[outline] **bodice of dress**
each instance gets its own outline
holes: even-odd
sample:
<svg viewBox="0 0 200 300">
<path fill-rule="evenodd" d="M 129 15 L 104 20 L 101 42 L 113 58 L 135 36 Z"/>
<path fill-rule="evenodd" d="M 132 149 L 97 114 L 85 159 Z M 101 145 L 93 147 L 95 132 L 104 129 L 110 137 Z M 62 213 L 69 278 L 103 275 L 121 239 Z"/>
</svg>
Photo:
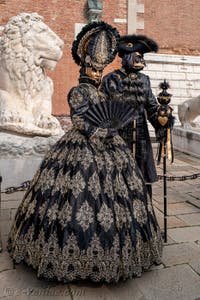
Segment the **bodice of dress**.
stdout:
<svg viewBox="0 0 200 300">
<path fill-rule="evenodd" d="M 81 81 L 79 85 L 71 89 L 68 95 L 68 101 L 70 108 L 70 114 L 73 126 L 77 129 L 80 130 L 89 136 L 93 134 L 96 130 L 97 128 L 89 124 L 84 120 L 84 116 L 86 112 L 92 104 L 97 103 L 100 101 L 104 101 L 105 99 L 103 95 L 92 82 L 88 80 L 84 81 L 85 80 Z"/>
</svg>

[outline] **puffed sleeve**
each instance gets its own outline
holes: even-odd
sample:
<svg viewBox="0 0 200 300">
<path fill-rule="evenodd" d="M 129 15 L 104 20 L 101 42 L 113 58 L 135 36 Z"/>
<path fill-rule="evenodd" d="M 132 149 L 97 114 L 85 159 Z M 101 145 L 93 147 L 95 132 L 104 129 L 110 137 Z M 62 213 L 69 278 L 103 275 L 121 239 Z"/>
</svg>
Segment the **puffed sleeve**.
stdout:
<svg viewBox="0 0 200 300">
<path fill-rule="evenodd" d="M 87 122 L 85 121 L 84 116 L 87 111 L 89 108 L 89 100 L 87 94 L 86 88 L 79 86 L 72 88 L 68 95 L 68 101 L 70 108 L 70 114 L 73 126 L 89 137 L 90 137 L 98 132 L 97 127 L 93 126 Z M 105 136 L 107 132 L 105 130 Z"/>
</svg>

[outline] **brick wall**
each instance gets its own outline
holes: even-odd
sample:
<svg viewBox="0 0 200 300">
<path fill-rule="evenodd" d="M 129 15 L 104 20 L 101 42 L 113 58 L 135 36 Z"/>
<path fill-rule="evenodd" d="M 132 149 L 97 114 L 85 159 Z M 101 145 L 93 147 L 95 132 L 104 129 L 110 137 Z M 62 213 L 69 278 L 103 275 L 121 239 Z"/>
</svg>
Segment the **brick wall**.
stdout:
<svg viewBox="0 0 200 300">
<path fill-rule="evenodd" d="M 151 1 L 147 0 L 143 0 L 144 4 L 144 33 L 150 36 L 155 39 L 158 43 L 160 47 L 160 53 L 178 54 L 191 55 L 200 55 L 200 36 L 199 32 L 200 24 L 200 1 L 190 0 L 185 1 L 181 0 L 167 0 L 163 1 L 157 0 Z"/>
</svg>

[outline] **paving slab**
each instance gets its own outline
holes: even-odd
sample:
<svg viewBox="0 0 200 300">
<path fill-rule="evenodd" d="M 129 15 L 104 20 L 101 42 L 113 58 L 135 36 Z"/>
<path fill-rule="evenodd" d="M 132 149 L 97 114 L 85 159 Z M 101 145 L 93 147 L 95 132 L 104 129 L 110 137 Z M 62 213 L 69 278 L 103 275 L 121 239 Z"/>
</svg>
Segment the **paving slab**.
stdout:
<svg viewBox="0 0 200 300">
<path fill-rule="evenodd" d="M 8 235 L 9 231 L 10 233 L 10 227 L 11 229 L 12 221 L 10 220 L 5 221 L 7 220 L 5 220 L 0 222 L 1 234 L 4 235 Z"/>
<path fill-rule="evenodd" d="M 200 208 L 200 198 L 194 197 L 196 195 L 197 197 L 197 194 L 194 193 L 191 195 L 193 198 L 188 199 L 188 202 L 193 205 L 199 208 Z M 200 192 L 200 190 L 198 193 L 199 196 Z"/>
<path fill-rule="evenodd" d="M 175 203 L 184 202 L 186 201 L 185 198 L 181 192 L 174 190 L 172 190 L 171 188 L 167 190 L 167 199 L 168 203 Z M 163 203 L 163 195 L 157 195 L 153 196 L 153 200 L 154 198 L 157 202 L 162 203 Z M 194 199 L 190 197 L 192 196 L 188 196 L 189 200 L 190 198 L 192 199 Z"/>
<path fill-rule="evenodd" d="M 188 182 L 188 184 L 184 186 L 180 185 L 181 186 L 173 187 L 176 189 L 181 192 L 182 192 L 183 196 L 189 194 L 192 198 L 193 193 L 196 193 L 197 192 L 199 196 L 199 184 L 200 183 L 192 184 Z"/>
<path fill-rule="evenodd" d="M 187 226 L 188 224 L 179 218 L 178 218 L 175 216 L 168 216 L 167 221 L 168 228 L 172 228 L 183 227 Z M 164 222 L 163 213 L 160 211 L 155 207 L 154 209 L 157 219 L 158 222 L 161 229 L 165 228 L 164 227 Z"/>
<path fill-rule="evenodd" d="M 197 162 L 199 162 L 199 158 L 194 156 L 189 155 L 179 151 L 175 151 L 174 155 L 175 157 L 175 162 L 176 160 L 183 161 L 185 162 L 183 163 L 188 163 L 190 165 L 194 165 L 196 169 L 198 166 Z"/>
<path fill-rule="evenodd" d="M 11 210 L 7 208 L 5 209 L 1 209 L 0 216 L 0 221 L 7 221 L 11 219 Z"/>
<path fill-rule="evenodd" d="M 69 285 L 65 284 L 53 283 L 42 280 L 38 280 L 34 271 L 28 267 L 22 266 L 18 266 L 18 268 L 13 270 L 5 271 L 0 273 L 0 299 L 21 299 L 19 300 L 29 299 L 33 298 L 34 300 L 51 299 L 55 299 L 59 300 L 62 299 L 71 300 L 72 298 L 70 295 Z"/>
<path fill-rule="evenodd" d="M 5 201 L 21 200 L 23 199 L 25 192 L 26 191 L 17 191 L 19 192 L 9 193 L 2 193 L 2 202 Z"/>
<path fill-rule="evenodd" d="M 175 164 L 173 170 L 172 168 L 167 170 L 170 175 L 175 176 L 181 177 L 184 176 L 189 176 L 193 174 L 197 174 L 196 173 L 198 170 L 196 168 L 192 167 L 188 164 L 187 166 L 185 163 L 184 169 L 183 167 L 181 168 L 179 167 L 178 169 Z M 183 180 L 181 181 L 180 179 L 180 182 L 184 182 L 187 180 Z M 189 179 L 192 180 L 196 180 L 194 179 Z M 186 168 L 187 167 L 187 170 Z"/>
<path fill-rule="evenodd" d="M 164 243 L 164 245 L 169 245 L 177 243 L 172 239 L 172 238 L 167 235 L 167 243 Z"/>
<path fill-rule="evenodd" d="M 126 281 L 128 282 L 122 282 L 118 284 L 108 286 L 108 289 L 113 297 L 117 300 L 145 300 L 147 299 L 137 285 L 134 285 L 134 279 L 130 280 Z M 110 300 L 109 296 L 108 298 L 104 298 L 107 300 Z"/>
<path fill-rule="evenodd" d="M 186 191 L 190 190 L 190 185 L 189 181 L 167 181 L 167 187 L 170 188 L 175 188 L 180 191 L 182 191 L 184 189 Z M 180 175 L 176 173 L 174 174 L 167 174 L 167 176 L 178 176 Z"/>
<path fill-rule="evenodd" d="M 154 211 L 159 225 L 162 230 L 164 226 L 163 216 L 163 213 L 161 213 L 154 205 Z"/>
<path fill-rule="evenodd" d="M 17 209 L 19 206 L 21 202 L 21 200 L 13 200 L 11 201 L 2 201 L 1 206 L 2 210 L 5 209 L 13 209 L 13 208 Z"/>
<path fill-rule="evenodd" d="M 189 263 L 192 268 L 196 273 L 200 275 L 200 258 L 195 261 Z"/>
<path fill-rule="evenodd" d="M 192 213 L 196 213 L 200 212 L 200 209 L 192 205 L 185 202 L 186 203 L 178 203 L 168 204 L 167 207 L 167 211 L 168 215 L 178 215 Z M 155 202 L 155 205 L 159 210 L 163 212 L 164 210 L 164 206 Z"/>
<path fill-rule="evenodd" d="M 181 265 L 154 271 L 155 272 L 148 272 L 144 273 L 142 277 L 134 280 L 136 282 L 132 282 L 132 286 L 137 285 L 141 291 L 144 295 L 145 299 L 152 300 L 194 300 L 200 298 L 200 278 L 193 270 L 189 265 L 185 264 Z"/>
<path fill-rule="evenodd" d="M 167 219 L 167 224 L 168 228 L 176 228 L 185 227 L 186 225 L 187 224 L 183 221 L 179 219 L 175 216 L 168 216 Z"/>
<path fill-rule="evenodd" d="M 7 251 L 4 251 L 0 253 L 0 274 L 2 271 L 9 270 L 10 270 L 14 268 L 14 266 L 12 260 L 9 255 Z"/>
<path fill-rule="evenodd" d="M 200 225 L 200 211 L 199 213 L 187 214 L 181 215 L 177 215 L 176 217 L 183 221 L 184 221 L 184 223 L 189 225 L 192 226 L 196 225 Z"/>
<path fill-rule="evenodd" d="M 166 245 L 163 250 L 163 254 L 162 261 L 164 265 L 168 267 L 180 264 L 188 263 L 199 260 L 200 256 L 200 248 L 197 244 L 190 242 L 192 243 L 183 243 L 170 245 Z"/>
<path fill-rule="evenodd" d="M 12 209 L 7 208 L 5 209 L 1 209 L 0 222 L 0 223 L 6 221 L 4 222 L 9 222 L 13 220 L 17 210 L 16 208 L 10 208 Z M 7 225 L 6 227 L 8 227 Z"/>
<path fill-rule="evenodd" d="M 193 166 L 193 168 L 190 164 L 186 163 L 183 163 L 183 161 L 178 161 L 178 162 L 176 161 L 174 165 L 175 166 L 171 166 L 171 169 L 173 169 L 173 172 L 176 171 L 178 177 L 180 175 L 178 174 L 185 175 L 196 174 L 198 170 L 197 169 L 197 168 Z M 170 172 L 170 168 L 168 168 L 169 173 Z"/>
<path fill-rule="evenodd" d="M 179 242 L 187 242 L 200 240 L 200 226 L 192 226 L 194 227 L 190 227 L 178 228 L 168 229 L 168 234 L 174 241 Z"/>
<path fill-rule="evenodd" d="M 102 285 L 91 283 L 74 284 L 70 284 L 70 288 L 72 292 L 73 298 L 75 300 L 122 300 L 120 299 L 127 300 L 146 300 L 146 299 L 142 293 L 137 286 L 132 286 L 132 281 L 134 280 L 129 280 L 124 282 L 120 282 L 116 284 L 102 284 Z"/>
</svg>

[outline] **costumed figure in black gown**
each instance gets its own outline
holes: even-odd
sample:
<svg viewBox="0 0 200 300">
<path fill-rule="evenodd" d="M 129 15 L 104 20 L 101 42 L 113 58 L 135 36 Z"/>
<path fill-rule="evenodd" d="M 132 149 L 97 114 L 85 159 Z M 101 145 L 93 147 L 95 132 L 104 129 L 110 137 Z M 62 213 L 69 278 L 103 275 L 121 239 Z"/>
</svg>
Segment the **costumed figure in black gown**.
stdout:
<svg viewBox="0 0 200 300">
<path fill-rule="evenodd" d="M 102 84 L 101 91 L 107 95 L 108 99 L 116 101 L 117 100 L 128 103 L 134 108 L 135 116 L 135 120 L 119 131 L 120 136 L 124 139 L 132 152 L 142 173 L 150 195 L 152 198 L 152 192 L 151 183 L 157 181 L 157 176 L 150 137 L 148 129 L 147 120 L 148 119 L 155 129 L 157 136 L 162 126 L 159 124 L 158 120 L 157 111 L 159 106 L 152 92 L 149 77 L 146 75 L 140 72 L 145 66 L 144 53 L 153 52 L 157 52 L 158 46 L 154 40 L 142 35 L 129 35 L 120 37 L 118 54 L 122 59 L 122 67 L 106 75 L 102 80 Z"/>
<path fill-rule="evenodd" d="M 95 282 L 115 282 L 140 275 L 154 263 L 160 263 L 162 251 L 162 241 L 160 231 L 148 193 L 139 170 L 126 144 L 118 134 L 116 128 L 120 125 L 115 115 L 120 115 L 117 106 L 110 112 L 111 106 L 107 106 L 103 95 L 98 91 L 103 68 L 115 58 L 118 36 L 117 30 L 104 22 L 95 22 L 85 26 L 79 34 L 73 44 L 72 53 L 75 62 L 81 66 L 79 82 L 78 86 L 72 88 L 68 96 L 68 101 L 71 109 L 72 129 L 65 134 L 50 150 L 45 157 L 33 179 L 17 212 L 9 237 L 8 246 L 11 256 L 16 263 L 24 262 L 35 269 L 39 278 L 68 282 L 83 280 L 89 280 Z M 122 125 L 127 122 L 128 111 L 124 105 L 125 111 L 119 118 L 123 120 Z M 110 121 L 108 115 L 112 117 Z"/>
</svg>

